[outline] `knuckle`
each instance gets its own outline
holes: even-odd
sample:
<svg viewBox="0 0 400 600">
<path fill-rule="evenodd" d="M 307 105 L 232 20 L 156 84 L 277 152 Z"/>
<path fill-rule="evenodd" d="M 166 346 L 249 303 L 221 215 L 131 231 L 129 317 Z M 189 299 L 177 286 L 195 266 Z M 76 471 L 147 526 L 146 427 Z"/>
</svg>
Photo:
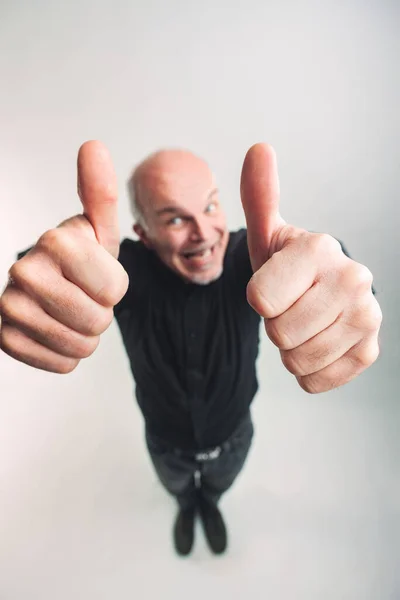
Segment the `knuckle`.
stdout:
<svg viewBox="0 0 400 600">
<path fill-rule="evenodd" d="M 383 316 L 382 311 L 377 301 L 374 300 L 369 306 L 367 311 L 366 309 L 365 328 L 369 331 L 375 331 L 379 330 L 383 320 Z"/>
<path fill-rule="evenodd" d="M 352 288 L 356 293 L 365 290 L 371 291 L 371 285 L 372 287 L 373 277 L 372 273 L 368 267 L 360 263 L 354 262 L 356 261 L 351 261 L 343 273 L 343 278 L 344 276 L 346 286 Z"/>
<path fill-rule="evenodd" d="M 35 290 L 40 279 L 40 275 L 42 272 L 42 267 L 48 268 L 49 260 L 48 262 L 46 254 L 40 256 L 38 253 L 32 250 L 29 254 L 23 257 L 12 265 L 9 271 L 9 278 L 12 284 L 9 288 L 17 288 L 28 292 Z"/>
<path fill-rule="evenodd" d="M 52 254 L 62 243 L 64 236 L 62 229 L 52 228 L 41 235 L 38 240 L 36 246 L 41 249 L 50 254 Z"/>
<path fill-rule="evenodd" d="M 360 329 L 369 332 L 374 332 L 380 329 L 383 318 L 381 309 L 377 301 L 372 297 L 373 302 L 358 304 L 351 314 L 350 325 L 352 329 Z"/>
<path fill-rule="evenodd" d="M 63 221 L 57 226 L 56 230 L 61 230 L 74 235 L 78 234 L 87 238 L 93 241 L 96 241 L 96 236 L 93 227 L 88 220 L 83 214 L 77 214 L 73 216 L 68 218 Z"/>
<path fill-rule="evenodd" d="M 7 326 L 3 323 L 1 324 L 0 337 L 0 349 L 7 354 L 11 353 L 13 344 L 12 343 L 12 336 L 10 335 L 11 327 L 7 325 Z"/>
<path fill-rule="evenodd" d="M 262 285 L 260 285 L 260 277 L 258 273 L 255 273 L 252 277 L 247 285 L 246 294 L 247 301 L 254 310 L 262 317 L 270 319 L 274 318 L 278 313 L 277 309 L 273 305 L 271 301 L 266 299 L 262 291 Z"/>
<path fill-rule="evenodd" d="M 6 289 L 2 296 L 0 298 L 0 315 L 3 319 L 5 318 L 9 319 L 12 314 L 12 307 L 13 305 L 11 301 L 10 303 L 10 295 L 9 290 Z"/>
<path fill-rule="evenodd" d="M 0 349 L 6 354 L 12 358 L 29 366 L 50 372 L 61 374 L 67 374 L 72 372 L 80 362 L 80 359 L 73 357 L 67 357 L 59 354 L 53 355 L 49 358 L 43 356 L 39 358 L 36 351 L 31 350 L 27 351 L 25 345 L 21 343 L 20 333 L 17 328 L 7 324 L 2 324 L 0 332 Z"/>
<path fill-rule="evenodd" d="M 373 282 L 373 275 L 369 268 L 363 264 L 357 263 L 358 268 L 355 276 L 355 280 L 358 286 L 363 289 L 366 288 L 370 290 Z"/>
<path fill-rule="evenodd" d="M 301 358 L 297 352 L 293 351 L 282 351 L 281 354 L 281 358 L 284 365 L 287 370 L 292 374 L 298 376 L 303 376 L 307 374 L 306 370 L 301 363 L 302 363 Z"/>
<path fill-rule="evenodd" d="M 99 307 L 94 316 L 90 319 L 87 322 L 84 333 L 89 336 L 92 337 L 98 336 L 104 332 L 110 325 L 113 319 L 113 309 L 109 308 Z"/>
<path fill-rule="evenodd" d="M 113 274 L 112 279 L 109 283 L 105 283 L 98 293 L 98 298 L 101 303 L 108 307 L 113 307 L 124 297 L 129 285 L 129 277 L 125 270 L 119 262 L 115 260 L 115 271 Z"/>
<path fill-rule="evenodd" d="M 2 301 L 1 305 L 0 314 L 4 322 L 12 323 L 16 321 L 17 316 L 15 312 L 13 304 L 9 302 L 8 301 L 7 295 Z"/>
<path fill-rule="evenodd" d="M 289 350 L 293 348 L 293 344 L 288 334 L 277 322 L 276 318 L 274 319 L 268 319 L 265 324 L 265 329 L 267 334 L 270 339 L 276 346 L 282 350 Z"/>
<path fill-rule="evenodd" d="M 12 286 L 7 289 L 0 300 L 0 314 L 9 324 L 17 324 L 24 319 L 28 321 L 32 318 L 31 311 L 27 305 L 28 296 L 23 290 L 15 288 Z"/>
<path fill-rule="evenodd" d="M 87 358 L 93 354 L 99 344 L 100 338 L 99 336 L 86 336 L 82 341 L 76 342 L 72 345 L 71 356 L 77 359 L 82 359 Z"/>
<path fill-rule="evenodd" d="M 0 349 L 13 358 L 20 360 L 22 355 L 18 342 L 18 333 L 17 329 L 13 326 L 7 323 L 3 323 L 1 328 L 0 343 Z"/>
<path fill-rule="evenodd" d="M 306 392 L 310 394 L 316 394 L 321 392 L 321 391 L 316 383 L 314 378 L 311 376 L 307 376 L 303 377 L 297 377 L 297 380 L 301 388 Z"/>
<path fill-rule="evenodd" d="M 383 314 L 380 306 L 378 302 L 373 298 L 374 302 L 373 303 L 373 309 L 371 306 L 371 324 L 373 329 L 379 329 L 382 324 L 383 320 Z"/>
<path fill-rule="evenodd" d="M 30 279 L 31 275 L 31 270 L 29 267 L 29 261 L 24 257 L 18 261 L 13 264 L 9 270 L 9 278 L 17 284 L 21 284 Z"/>
<path fill-rule="evenodd" d="M 72 263 L 76 258 L 77 251 L 76 232 L 68 228 L 58 227 L 46 231 L 39 239 L 37 243 L 37 249 L 43 252 L 47 256 L 58 264 L 68 263 Z"/>
<path fill-rule="evenodd" d="M 364 369 L 368 367 L 376 361 L 379 355 L 379 345 L 375 340 L 374 342 L 364 346 L 357 349 L 357 351 L 353 354 L 352 359 L 358 368 Z"/>
<path fill-rule="evenodd" d="M 316 233 L 311 235 L 311 238 L 310 238 L 313 250 L 314 250 L 318 253 L 330 253 L 334 252 L 336 253 L 339 249 L 341 252 L 341 246 L 338 240 L 329 234 L 325 233 Z"/>
<path fill-rule="evenodd" d="M 59 374 L 68 374 L 72 372 L 78 365 L 80 361 L 79 359 L 64 358 L 57 366 L 50 369 L 53 372 Z"/>
<path fill-rule="evenodd" d="M 61 354 L 62 356 L 74 359 L 81 359 L 89 357 L 95 350 L 99 343 L 99 336 L 87 336 L 70 329 L 66 329 L 62 326 L 58 325 L 57 327 L 50 330 L 46 329 L 34 333 L 37 341 L 55 352 Z"/>
</svg>

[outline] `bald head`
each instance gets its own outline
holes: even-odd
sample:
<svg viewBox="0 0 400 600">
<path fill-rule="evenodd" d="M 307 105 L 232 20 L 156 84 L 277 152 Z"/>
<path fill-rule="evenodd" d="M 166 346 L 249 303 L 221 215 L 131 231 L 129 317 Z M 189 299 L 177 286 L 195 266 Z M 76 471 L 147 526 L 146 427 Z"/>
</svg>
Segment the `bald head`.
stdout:
<svg viewBox="0 0 400 600">
<path fill-rule="evenodd" d="M 128 183 L 133 212 L 137 221 L 143 225 L 148 224 L 157 197 L 184 203 L 207 187 L 215 188 L 215 179 L 206 161 L 187 150 L 181 149 L 163 149 L 151 154 L 136 167 L 131 176 Z"/>
</svg>

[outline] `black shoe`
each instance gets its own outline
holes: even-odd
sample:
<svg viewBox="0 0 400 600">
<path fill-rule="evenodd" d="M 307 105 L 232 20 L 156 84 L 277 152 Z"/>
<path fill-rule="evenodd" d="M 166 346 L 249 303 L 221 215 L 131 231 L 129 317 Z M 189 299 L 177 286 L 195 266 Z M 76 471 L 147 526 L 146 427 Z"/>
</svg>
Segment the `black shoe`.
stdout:
<svg viewBox="0 0 400 600">
<path fill-rule="evenodd" d="M 225 524 L 221 513 L 216 505 L 202 498 L 199 501 L 199 509 L 204 528 L 205 534 L 211 550 L 216 554 L 221 554 L 226 550 L 227 544 L 227 533 Z"/>
<path fill-rule="evenodd" d="M 174 540 L 176 551 L 181 555 L 188 555 L 193 547 L 194 537 L 194 525 L 196 509 L 194 507 L 186 510 L 180 509 L 175 522 L 174 529 Z"/>
</svg>

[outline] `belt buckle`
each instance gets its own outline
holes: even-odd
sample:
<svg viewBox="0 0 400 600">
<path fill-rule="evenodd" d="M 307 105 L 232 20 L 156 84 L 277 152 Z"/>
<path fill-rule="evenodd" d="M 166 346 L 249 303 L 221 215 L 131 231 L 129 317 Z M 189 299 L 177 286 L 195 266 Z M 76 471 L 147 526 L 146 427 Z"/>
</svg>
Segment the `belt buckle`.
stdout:
<svg viewBox="0 0 400 600">
<path fill-rule="evenodd" d="M 195 458 L 199 461 L 205 461 L 214 460 L 219 457 L 219 456 L 221 452 L 221 447 L 219 446 L 209 451 L 196 453 Z"/>
</svg>

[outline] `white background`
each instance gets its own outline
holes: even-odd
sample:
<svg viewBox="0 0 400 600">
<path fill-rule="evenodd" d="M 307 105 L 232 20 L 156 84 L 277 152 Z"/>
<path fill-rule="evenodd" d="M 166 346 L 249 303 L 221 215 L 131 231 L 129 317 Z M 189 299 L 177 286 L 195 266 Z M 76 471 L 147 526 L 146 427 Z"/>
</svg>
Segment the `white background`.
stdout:
<svg viewBox="0 0 400 600">
<path fill-rule="evenodd" d="M 86 600 L 242 598 L 284 600 L 394 600 L 400 597 L 399 371 L 399 202 L 396 176 L 399 171 L 399 5 L 395 0 L 303 1 L 105 1 L 36 2 L 3 0 L 0 4 L 0 277 L 4 283 L 16 253 L 34 243 L 40 234 L 81 209 L 76 193 L 76 154 L 81 142 L 95 137 L 110 147 L 120 183 L 120 220 L 122 237 L 132 234 L 125 182 L 132 168 L 147 153 L 163 146 L 185 146 L 207 159 L 217 175 L 231 230 L 245 224 L 239 196 L 240 169 L 246 151 L 255 141 L 269 141 L 277 150 L 281 187 L 281 213 L 289 223 L 312 230 L 328 232 L 343 241 L 354 259 L 370 267 L 383 315 L 380 359 L 356 380 L 332 392 L 316 396 L 304 393 L 280 362 L 279 354 L 263 333 L 258 368 L 261 387 L 254 404 L 256 439 L 245 470 L 221 502 L 230 532 L 230 552 L 219 559 L 210 555 L 200 528 L 193 554 L 186 560 L 175 556 L 170 538 L 175 506 L 156 480 L 143 443 L 142 420 L 133 395 L 133 384 L 116 323 L 104 334 L 97 352 L 65 377 L 34 370 L 0 355 L 0 600 Z"/>
</svg>

